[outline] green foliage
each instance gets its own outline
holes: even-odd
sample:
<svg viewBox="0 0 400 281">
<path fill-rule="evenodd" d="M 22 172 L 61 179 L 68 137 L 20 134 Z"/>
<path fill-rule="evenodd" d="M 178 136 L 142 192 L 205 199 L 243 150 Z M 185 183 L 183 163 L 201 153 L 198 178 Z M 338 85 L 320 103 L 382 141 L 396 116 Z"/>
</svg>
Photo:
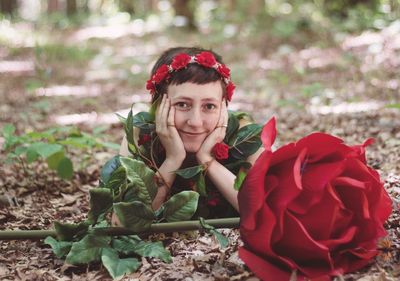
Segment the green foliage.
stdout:
<svg viewBox="0 0 400 281">
<path fill-rule="evenodd" d="M 92 135 L 82 132 L 78 128 L 70 127 L 63 127 L 53 128 L 40 132 L 31 132 L 19 135 L 15 134 L 15 127 L 9 123 L 3 126 L 2 134 L 5 140 L 3 148 L 7 154 L 6 162 L 11 163 L 18 161 L 23 163 L 30 164 L 39 160 L 45 160 L 49 168 L 56 171 L 59 177 L 63 179 L 71 179 L 73 175 L 73 163 L 68 155 L 71 150 L 77 149 L 85 152 L 90 153 L 92 149 L 98 149 L 111 148 L 118 149 L 118 145 L 100 141 L 98 135 Z"/>
<path fill-rule="evenodd" d="M 114 213 L 124 227 L 140 232 L 148 230 L 152 223 L 158 222 L 158 218 L 169 221 L 187 220 L 191 218 L 197 209 L 199 194 L 192 191 L 184 191 L 173 196 L 156 212 L 152 211 L 151 203 L 155 196 L 153 179 L 154 173 L 141 161 L 124 157 L 117 156 L 108 161 L 103 167 L 101 174 L 101 180 L 100 187 L 90 190 L 90 209 L 87 220 L 78 224 L 65 224 L 58 222 L 54 224 L 58 240 L 50 237 L 46 238 L 45 243 L 51 246 L 57 257 L 61 258 L 66 257 L 66 262 L 72 264 L 84 264 L 101 261 L 112 277 L 117 278 L 135 271 L 140 267 L 138 256 L 158 258 L 166 262 L 172 262 L 171 254 L 163 247 L 162 242 L 147 242 L 134 235 L 129 236 L 109 237 L 101 230 L 111 224 L 106 220 Z M 5 131 L 9 136 L 13 135 L 14 129 L 8 126 Z"/>
<path fill-rule="evenodd" d="M 58 62 L 56 63 L 62 62 L 66 63 L 71 62 L 77 63 L 78 62 L 84 62 L 88 61 L 94 57 L 95 51 L 86 47 L 82 46 L 77 47 L 75 46 L 67 46 L 63 44 L 45 44 L 41 45 L 37 44 L 34 49 L 36 58 L 40 61 L 45 62 Z"/>
<path fill-rule="evenodd" d="M 199 220 L 201 225 L 206 232 L 213 235 L 219 243 L 220 244 L 222 248 L 226 248 L 229 244 L 229 239 L 222 234 L 218 231 L 214 227 L 210 225 L 205 222 L 204 218 L 200 218 Z"/>
</svg>

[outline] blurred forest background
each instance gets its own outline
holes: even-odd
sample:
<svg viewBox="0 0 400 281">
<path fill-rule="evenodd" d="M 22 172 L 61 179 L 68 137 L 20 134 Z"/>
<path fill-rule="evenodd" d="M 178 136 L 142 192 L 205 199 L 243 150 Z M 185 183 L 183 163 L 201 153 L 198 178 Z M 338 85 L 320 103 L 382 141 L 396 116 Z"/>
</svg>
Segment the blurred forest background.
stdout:
<svg viewBox="0 0 400 281">
<path fill-rule="evenodd" d="M 349 144 L 358 144 L 372 136 L 377 142 L 368 149 L 368 161 L 380 174 L 396 205 L 400 199 L 400 73 L 400 0 L 247 0 L 135 0 L 45 0 L 0 0 L 0 169 L 0 229 L 50 229 L 54 220 L 78 222 L 86 215 L 88 208 L 88 190 L 98 184 L 99 170 L 106 160 L 116 154 L 124 132 L 116 113 L 125 116 L 132 105 L 134 113 L 147 110 L 150 97 L 145 88 L 151 67 L 160 53 L 169 47 L 194 45 L 210 48 L 221 54 L 232 72 L 232 79 L 238 87 L 229 109 L 251 111 L 256 122 L 263 123 L 275 114 L 278 121 L 278 146 L 298 139 L 314 131 L 328 132 L 342 138 Z M 104 273 L 104 269 L 96 267 L 61 270 L 61 264 L 41 242 L 2 242 L 0 257 L 0 278 L 23 277 L 46 273 L 52 278 L 63 276 L 93 278 Z M 398 206 L 388 226 L 390 244 L 371 267 L 354 275 L 348 275 L 348 281 L 375 274 L 396 278 L 400 275 L 399 261 Z M 174 267 L 158 265 L 161 278 L 179 275 L 175 280 L 188 276 L 197 270 L 204 280 L 213 280 L 215 268 L 208 273 L 186 265 Z M 185 246 L 200 251 L 204 245 L 188 238 Z M 176 248 L 175 265 L 186 259 Z M 228 278 L 240 274 L 226 269 L 220 273 Z M 151 277 L 152 266 L 141 270 Z M 244 277 L 252 276 L 245 269 L 240 272 Z M 216 260 L 208 262 L 212 270 Z"/>
</svg>

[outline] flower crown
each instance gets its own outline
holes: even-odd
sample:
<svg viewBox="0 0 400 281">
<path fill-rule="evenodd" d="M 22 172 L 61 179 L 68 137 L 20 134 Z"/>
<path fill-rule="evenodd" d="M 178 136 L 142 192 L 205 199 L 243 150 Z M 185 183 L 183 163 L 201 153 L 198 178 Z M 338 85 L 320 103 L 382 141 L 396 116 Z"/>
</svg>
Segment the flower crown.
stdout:
<svg viewBox="0 0 400 281">
<path fill-rule="evenodd" d="M 161 65 L 157 70 L 153 76 L 147 81 L 146 85 L 146 89 L 149 90 L 152 95 L 156 92 L 156 85 L 160 83 L 165 80 L 169 79 L 172 72 L 176 72 L 187 67 L 190 63 L 196 63 L 205 67 L 214 69 L 221 75 L 221 79 L 224 83 L 226 87 L 226 99 L 230 102 L 235 88 L 235 86 L 230 78 L 230 69 L 223 64 L 219 63 L 211 52 L 204 51 L 194 56 L 191 56 L 185 53 L 180 53 L 175 56 L 172 61 L 169 65 L 165 64 Z"/>
</svg>

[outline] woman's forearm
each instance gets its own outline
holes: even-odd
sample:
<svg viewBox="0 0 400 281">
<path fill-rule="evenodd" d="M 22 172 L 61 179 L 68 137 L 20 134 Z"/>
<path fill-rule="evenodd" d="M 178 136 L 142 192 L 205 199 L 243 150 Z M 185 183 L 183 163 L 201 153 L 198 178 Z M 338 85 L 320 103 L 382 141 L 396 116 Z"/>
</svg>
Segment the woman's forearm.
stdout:
<svg viewBox="0 0 400 281">
<path fill-rule="evenodd" d="M 179 169 L 181 165 L 180 161 L 170 160 L 166 159 L 160 167 L 156 173 L 158 190 L 156 195 L 152 203 L 153 210 L 158 210 L 165 201 L 170 192 L 170 189 L 174 181 L 176 176 L 174 171 Z"/>
<path fill-rule="evenodd" d="M 234 184 L 236 177 L 234 174 L 221 164 L 215 160 L 210 161 L 207 170 L 207 174 L 208 178 L 212 181 L 219 191 L 230 204 L 239 212 L 239 208 L 237 196 L 239 192 L 234 189 Z"/>
</svg>

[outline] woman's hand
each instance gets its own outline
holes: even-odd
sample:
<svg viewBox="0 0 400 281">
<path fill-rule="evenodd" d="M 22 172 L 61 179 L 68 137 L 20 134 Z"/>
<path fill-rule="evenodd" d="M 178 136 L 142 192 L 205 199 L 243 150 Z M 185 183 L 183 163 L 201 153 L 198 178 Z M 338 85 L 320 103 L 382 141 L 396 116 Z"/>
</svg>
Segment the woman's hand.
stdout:
<svg viewBox="0 0 400 281">
<path fill-rule="evenodd" d="M 207 136 L 207 137 L 203 142 L 199 150 L 196 154 L 197 161 L 201 164 L 211 161 L 213 158 L 212 154 L 212 150 L 215 144 L 223 141 L 225 137 L 227 128 L 228 118 L 228 113 L 225 100 L 223 99 L 221 104 L 221 108 L 220 115 L 217 125 L 211 134 Z"/>
<path fill-rule="evenodd" d="M 175 107 L 171 105 L 171 101 L 165 93 L 162 97 L 162 101 L 156 111 L 156 132 L 159 137 L 162 144 L 166 151 L 166 161 L 171 163 L 175 163 L 179 168 L 186 156 L 186 152 L 183 143 L 175 126 Z"/>
</svg>

